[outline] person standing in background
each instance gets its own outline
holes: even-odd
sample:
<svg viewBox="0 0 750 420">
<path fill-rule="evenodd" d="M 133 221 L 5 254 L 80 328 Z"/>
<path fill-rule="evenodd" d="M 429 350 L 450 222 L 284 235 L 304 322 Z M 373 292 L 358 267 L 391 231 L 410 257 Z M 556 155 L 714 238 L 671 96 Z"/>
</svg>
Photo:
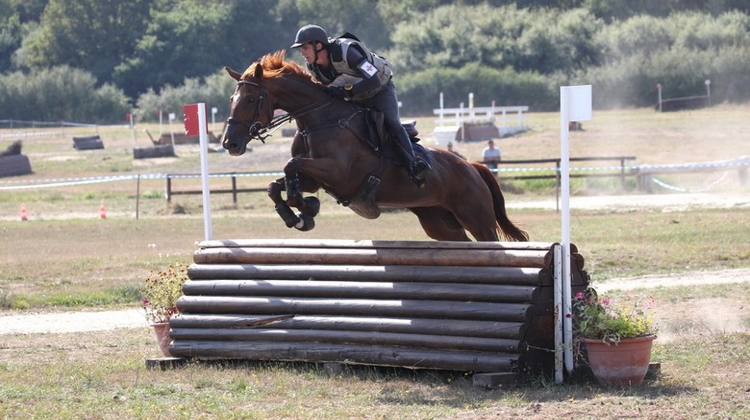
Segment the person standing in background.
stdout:
<svg viewBox="0 0 750 420">
<path fill-rule="evenodd" d="M 483 162 L 488 168 L 492 169 L 496 169 L 498 164 L 501 160 L 501 153 L 500 149 L 495 147 L 494 142 L 491 138 L 487 143 L 487 147 L 483 151 Z"/>
</svg>

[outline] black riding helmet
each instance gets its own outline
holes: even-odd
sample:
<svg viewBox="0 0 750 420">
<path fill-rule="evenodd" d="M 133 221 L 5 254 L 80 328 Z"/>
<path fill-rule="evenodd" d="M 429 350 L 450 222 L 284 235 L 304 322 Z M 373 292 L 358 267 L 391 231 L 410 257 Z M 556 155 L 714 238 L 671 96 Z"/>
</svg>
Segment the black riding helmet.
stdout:
<svg viewBox="0 0 750 420">
<path fill-rule="evenodd" d="M 328 36 L 325 30 L 319 26 L 315 25 L 306 25 L 297 32 L 294 44 L 292 44 L 291 48 L 297 48 L 307 43 L 317 42 L 321 42 L 325 45 L 329 43 Z"/>
</svg>

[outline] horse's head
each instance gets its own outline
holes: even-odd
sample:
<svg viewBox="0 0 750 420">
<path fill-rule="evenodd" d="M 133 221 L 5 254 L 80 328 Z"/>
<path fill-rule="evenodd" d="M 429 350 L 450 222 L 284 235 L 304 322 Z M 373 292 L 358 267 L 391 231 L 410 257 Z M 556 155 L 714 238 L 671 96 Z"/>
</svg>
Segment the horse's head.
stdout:
<svg viewBox="0 0 750 420">
<path fill-rule="evenodd" d="M 233 156 L 244 155 L 248 142 L 255 138 L 264 140 L 259 131 L 268 126 L 273 118 L 274 109 L 270 102 L 266 88 L 262 86 L 263 78 L 263 66 L 256 65 L 253 73 L 243 75 L 228 67 L 224 67 L 229 75 L 239 83 L 230 99 L 230 115 L 227 121 L 227 125 L 221 145 Z"/>
</svg>

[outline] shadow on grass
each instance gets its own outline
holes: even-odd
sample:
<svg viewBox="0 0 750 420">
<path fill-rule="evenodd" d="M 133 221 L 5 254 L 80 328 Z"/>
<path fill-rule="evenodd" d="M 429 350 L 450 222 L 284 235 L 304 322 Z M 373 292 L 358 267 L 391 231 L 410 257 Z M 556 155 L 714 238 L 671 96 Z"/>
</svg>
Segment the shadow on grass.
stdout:
<svg viewBox="0 0 750 420">
<path fill-rule="evenodd" d="M 565 378 L 564 384 L 555 384 L 553 378 L 544 376 L 522 376 L 515 382 L 495 388 L 487 388 L 474 385 L 471 372 L 466 372 L 357 365 L 334 363 L 259 361 L 227 359 L 206 359 L 202 360 L 180 359 L 181 363 L 166 368 L 204 367 L 237 371 L 284 371 L 299 375 L 307 375 L 324 380 L 336 378 L 341 379 L 377 383 L 381 388 L 377 397 L 378 401 L 385 404 L 430 406 L 443 405 L 460 408 L 508 399 L 520 404 L 562 402 L 600 398 L 604 395 L 634 397 L 649 399 L 696 392 L 698 388 L 682 386 L 666 386 L 662 384 L 660 365 L 652 365 L 643 383 L 636 386 L 625 386 L 607 387 L 599 385 L 591 370 L 585 367 L 579 368 Z"/>
</svg>

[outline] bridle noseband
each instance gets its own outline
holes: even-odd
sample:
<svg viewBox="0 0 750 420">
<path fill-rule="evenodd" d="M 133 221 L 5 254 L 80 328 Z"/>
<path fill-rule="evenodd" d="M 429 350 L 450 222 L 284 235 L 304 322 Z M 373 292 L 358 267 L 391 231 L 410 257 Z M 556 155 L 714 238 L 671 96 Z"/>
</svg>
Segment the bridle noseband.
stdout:
<svg viewBox="0 0 750 420">
<path fill-rule="evenodd" d="M 323 108 L 333 103 L 334 97 L 329 97 L 321 101 L 315 102 L 306 106 L 294 113 L 285 113 L 275 117 L 273 115 L 274 110 L 269 106 L 267 106 L 270 123 L 265 127 L 259 118 L 261 114 L 264 103 L 268 101 L 267 90 L 259 84 L 248 80 L 239 80 L 237 86 L 248 85 L 256 87 L 260 89 L 260 94 L 258 98 L 255 113 L 255 118 L 252 122 L 246 121 L 230 116 L 227 120 L 227 125 L 238 125 L 248 129 L 248 142 L 254 139 L 258 139 L 262 142 L 284 124 L 291 121 L 296 118 Z"/>
</svg>

